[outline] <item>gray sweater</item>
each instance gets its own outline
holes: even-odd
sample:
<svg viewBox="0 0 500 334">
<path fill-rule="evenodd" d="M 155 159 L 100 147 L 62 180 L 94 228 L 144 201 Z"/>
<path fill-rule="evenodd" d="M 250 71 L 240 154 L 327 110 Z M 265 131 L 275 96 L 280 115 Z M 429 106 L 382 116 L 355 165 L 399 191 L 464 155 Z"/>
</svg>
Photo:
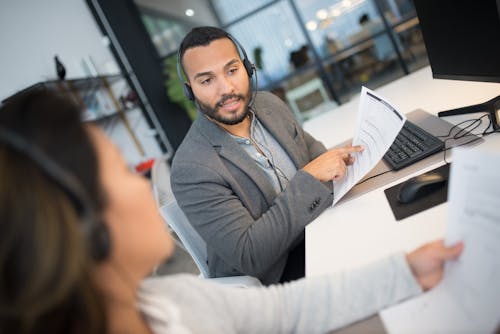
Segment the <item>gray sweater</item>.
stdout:
<svg viewBox="0 0 500 334">
<path fill-rule="evenodd" d="M 392 304 L 420 293 L 421 289 L 415 280 L 406 262 L 404 255 L 400 253 L 386 258 L 363 268 L 345 273 L 303 279 L 282 285 L 275 285 L 267 287 L 242 289 L 227 287 L 189 275 L 178 275 L 145 279 L 139 295 L 140 302 L 139 307 L 149 325 L 154 333 L 309 333 L 324 333 L 367 317 Z"/>
</svg>

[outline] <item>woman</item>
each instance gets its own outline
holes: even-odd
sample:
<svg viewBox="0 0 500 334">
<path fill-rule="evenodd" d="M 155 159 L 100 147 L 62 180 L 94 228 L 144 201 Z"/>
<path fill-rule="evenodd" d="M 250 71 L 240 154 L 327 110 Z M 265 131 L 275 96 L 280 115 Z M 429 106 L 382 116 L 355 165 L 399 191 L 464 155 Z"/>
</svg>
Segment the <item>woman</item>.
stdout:
<svg viewBox="0 0 500 334">
<path fill-rule="evenodd" d="M 266 288 L 237 289 L 224 287 L 187 275 L 146 278 L 153 268 L 173 254 L 173 243 L 159 215 L 147 180 L 131 172 L 119 152 L 96 126 L 81 124 L 79 110 L 70 102 L 45 88 L 12 97 L 0 111 L 0 272 L 0 333 L 226 333 L 230 332 L 265 333 L 299 332 L 322 333 L 375 313 L 382 308 L 435 286 L 441 277 L 444 261 L 458 257 L 462 248 L 461 244 L 446 249 L 440 241 L 429 244 L 407 255 L 396 254 L 368 267 L 340 275 L 312 278 Z"/>
</svg>

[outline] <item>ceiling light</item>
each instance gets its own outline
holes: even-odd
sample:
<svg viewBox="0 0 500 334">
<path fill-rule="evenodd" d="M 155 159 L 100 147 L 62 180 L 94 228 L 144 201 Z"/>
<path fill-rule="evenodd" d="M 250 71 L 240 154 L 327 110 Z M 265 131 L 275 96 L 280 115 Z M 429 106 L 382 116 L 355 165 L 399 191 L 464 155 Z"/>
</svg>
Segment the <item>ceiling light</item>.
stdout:
<svg viewBox="0 0 500 334">
<path fill-rule="evenodd" d="M 327 18 L 328 16 L 328 11 L 324 9 L 321 9 L 316 12 L 316 16 L 319 20 L 323 20 Z"/>
<path fill-rule="evenodd" d="M 306 27 L 309 31 L 313 31 L 317 29 L 317 25 L 316 21 L 312 20 L 306 23 Z"/>
<path fill-rule="evenodd" d="M 185 13 L 186 16 L 191 17 L 195 14 L 194 10 L 189 8 L 189 9 L 186 10 Z"/>
<path fill-rule="evenodd" d="M 339 16 L 340 14 L 341 16 L 341 11 L 338 9 L 334 9 L 331 11 L 331 15 L 335 17 Z"/>
</svg>

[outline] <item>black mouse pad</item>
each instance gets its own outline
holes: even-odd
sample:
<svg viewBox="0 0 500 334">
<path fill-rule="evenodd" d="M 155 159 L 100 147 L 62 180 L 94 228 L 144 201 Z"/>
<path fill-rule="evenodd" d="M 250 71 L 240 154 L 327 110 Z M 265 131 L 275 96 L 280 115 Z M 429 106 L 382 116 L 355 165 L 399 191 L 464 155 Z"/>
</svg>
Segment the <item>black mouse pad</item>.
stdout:
<svg viewBox="0 0 500 334">
<path fill-rule="evenodd" d="M 398 202 L 397 197 L 399 190 L 404 182 L 402 182 L 390 188 L 385 189 L 384 191 L 396 220 L 400 220 L 425 210 L 447 201 L 448 185 L 448 181 L 443 187 L 436 191 L 411 203 L 404 204 Z M 425 173 L 433 172 L 437 172 L 448 180 L 450 164 L 447 164 Z"/>
</svg>

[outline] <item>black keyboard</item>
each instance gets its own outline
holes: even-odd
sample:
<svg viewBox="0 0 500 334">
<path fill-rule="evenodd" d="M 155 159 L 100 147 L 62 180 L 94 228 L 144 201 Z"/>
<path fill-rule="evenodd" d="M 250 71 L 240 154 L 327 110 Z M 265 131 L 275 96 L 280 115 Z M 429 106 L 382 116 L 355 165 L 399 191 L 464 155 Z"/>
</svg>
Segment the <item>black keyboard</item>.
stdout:
<svg viewBox="0 0 500 334">
<path fill-rule="evenodd" d="M 444 148 L 444 143 L 440 139 L 424 130 L 413 123 L 407 120 L 391 146 L 384 156 L 383 158 L 394 170 L 398 170 L 425 158 L 426 157 L 440 151 Z"/>
</svg>

